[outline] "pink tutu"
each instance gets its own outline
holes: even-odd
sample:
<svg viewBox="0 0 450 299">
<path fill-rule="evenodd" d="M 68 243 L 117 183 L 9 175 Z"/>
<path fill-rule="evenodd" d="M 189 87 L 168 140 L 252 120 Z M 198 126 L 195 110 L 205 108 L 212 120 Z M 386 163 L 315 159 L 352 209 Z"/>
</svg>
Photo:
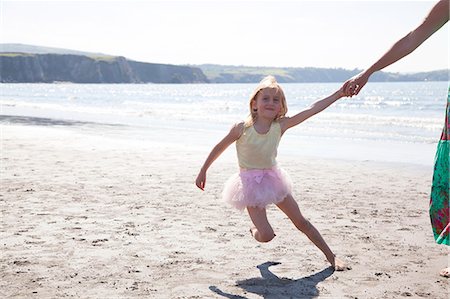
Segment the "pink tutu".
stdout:
<svg viewBox="0 0 450 299">
<path fill-rule="evenodd" d="M 242 210 L 248 206 L 264 208 L 269 204 L 273 203 L 275 204 L 284 200 L 287 195 L 291 194 L 292 190 L 292 182 L 288 174 L 283 169 L 276 167 L 269 169 L 263 169 L 241 170 L 240 172 L 233 175 L 226 181 L 223 193 L 223 199 L 239 210 Z"/>
</svg>

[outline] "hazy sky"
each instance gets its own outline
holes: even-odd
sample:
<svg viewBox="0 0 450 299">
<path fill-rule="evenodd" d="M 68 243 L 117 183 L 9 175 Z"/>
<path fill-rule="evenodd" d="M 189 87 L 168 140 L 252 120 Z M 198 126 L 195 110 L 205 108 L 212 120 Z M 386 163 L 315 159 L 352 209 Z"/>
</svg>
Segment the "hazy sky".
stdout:
<svg viewBox="0 0 450 299">
<path fill-rule="evenodd" d="M 9 1 L 1 0 L 0 43 L 21 43 L 125 56 L 138 61 L 177 64 L 201 64 L 205 63 L 260 66 L 365 68 L 386 51 L 393 43 L 420 23 L 436 1 L 263 1 L 251 0 L 167 1 Z M 449 25 L 447 24 L 408 57 L 385 70 L 396 72 L 428 71 L 449 68 Z"/>
</svg>

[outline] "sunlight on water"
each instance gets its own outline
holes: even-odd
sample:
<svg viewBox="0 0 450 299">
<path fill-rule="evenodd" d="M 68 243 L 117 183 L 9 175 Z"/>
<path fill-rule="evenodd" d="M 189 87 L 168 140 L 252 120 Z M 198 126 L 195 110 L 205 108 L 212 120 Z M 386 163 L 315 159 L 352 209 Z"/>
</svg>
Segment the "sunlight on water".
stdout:
<svg viewBox="0 0 450 299">
<path fill-rule="evenodd" d="M 222 136 L 233 123 L 243 120 L 248 114 L 249 96 L 257 84 L 143 84 L 139 85 L 127 84 L 1 84 L 0 104 L 1 114 L 39 117 L 127 125 L 150 133 L 155 128 L 171 130 L 185 130 L 202 134 L 206 132 L 221 132 Z M 428 144 L 436 144 L 442 127 L 448 87 L 448 82 L 414 82 L 410 83 L 369 83 L 359 95 L 350 99 L 342 99 L 326 110 L 290 131 L 291 138 L 321 138 L 325 140 L 357 140 Z M 283 84 L 288 103 L 288 115 L 292 115 L 308 106 L 315 101 L 328 95 L 341 86 L 337 83 L 311 83 L 307 84 Z"/>
</svg>

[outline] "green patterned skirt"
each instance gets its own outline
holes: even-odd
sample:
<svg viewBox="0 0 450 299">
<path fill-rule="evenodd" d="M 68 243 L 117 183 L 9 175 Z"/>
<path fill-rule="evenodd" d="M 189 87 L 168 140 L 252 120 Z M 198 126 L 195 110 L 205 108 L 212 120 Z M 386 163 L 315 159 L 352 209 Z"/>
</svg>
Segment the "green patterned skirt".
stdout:
<svg viewBox="0 0 450 299">
<path fill-rule="evenodd" d="M 449 224 L 449 188 L 450 184 L 449 169 L 450 128 L 449 113 L 450 105 L 450 88 L 449 88 L 447 100 L 445 124 L 440 140 L 438 144 L 436 153 L 430 202 L 430 209 L 429 209 L 432 227 L 435 239 L 438 244 L 443 244 L 450 245 L 450 240 L 449 233 L 450 229 Z"/>
</svg>

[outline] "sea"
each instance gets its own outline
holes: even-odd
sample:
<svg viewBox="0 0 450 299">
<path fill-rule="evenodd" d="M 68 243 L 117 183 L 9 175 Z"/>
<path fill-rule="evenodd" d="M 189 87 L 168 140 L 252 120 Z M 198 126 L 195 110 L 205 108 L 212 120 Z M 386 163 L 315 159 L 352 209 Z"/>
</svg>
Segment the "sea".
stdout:
<svg viewBox="0 0 450 299">
<path fill-rule="evenodd" d="M 76 130 L 84 134 L 142 144 L 150 149 L 157 144 L 181 146 L 187 151 L 200 150 L 207 154 L 228 132 L 232 125 L 245 119 L 249 112 L 249 96 L 257 84 L 87 84 L 56 83 L 52 84 L 0 84 L 0 122 L 2 126 L 15 125 L 33 125 L 50 127 L 54 129 Z M 279 155 L 297 156 L 305 158 L 339 159 L 361 161 L 376 161 L 419 164 L 429 166 L 433 164 L 435 150 L 444 122 L 446 101 L 449 86 L 448 82 L 369 82 L 359 94 L 352 98 L 343 98 L 324 111 L 286 132 L 280 144 Z M 282 84 L 287 100 L 289 117 L 298 113 L 316 101 L 332 93 L 340 87 L 340 83 L 289 83 Z"/>
</svg>

